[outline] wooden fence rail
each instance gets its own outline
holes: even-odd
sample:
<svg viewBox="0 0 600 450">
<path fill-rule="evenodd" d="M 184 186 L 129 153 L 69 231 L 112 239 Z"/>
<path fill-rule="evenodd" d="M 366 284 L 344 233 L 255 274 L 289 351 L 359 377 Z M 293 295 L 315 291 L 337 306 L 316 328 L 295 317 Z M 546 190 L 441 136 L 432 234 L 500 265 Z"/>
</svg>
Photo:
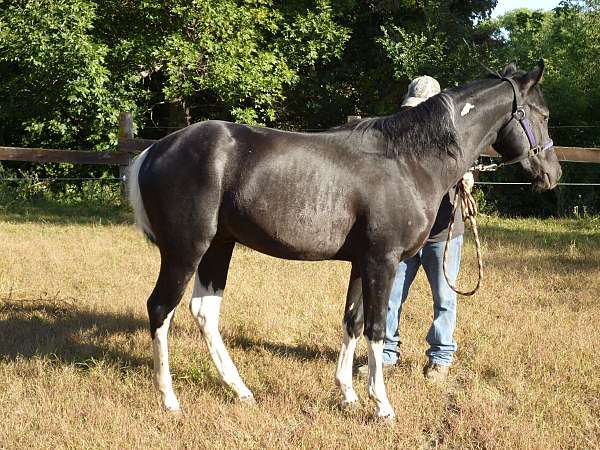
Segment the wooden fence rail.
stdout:
<svg viewBox="0 0 600 450">
<path fill-rule="evenodd" d="M 77 164 L 95 164 L 116 165 L 120 166 L 120 175 L 123 180 L 127 167 L 133 156 L 151 145 L 156 140 L 140 139 L 134 138 L 132 113 L 121 113 L 119 119 L 119 135 L 117 151 L 111 152 L 101 152 L 32 148 L 0 147 L 0 161 L 23 161 L 47 163 L 59 163 L 63 162 Z M 554 148 L 560 161 L 591 163 L 600 163 L 600 148 L 558 147 Z M 498 157 L 499 155 L 490 147 L 484 152 L 484 156 Z M 348 116 L 348 122 L 360 119 L 360 116 Z"/>
<path fill-rule="evenodd" d="M 49 163 L 56 163 L 91 164 L 127 165 L 130 157 L 128 153 L 119 151 L 115 152 L 101 152 L 47 149 L 35 148 L 0 147 L 0 160 L 7 161 L 19 161 Z"/>
<path fill-rule="evenodd" d="M 555 146 L 554 148 L 559 160 L 567 162 L 575 162 L 600 163 L 600 148 L 589 148 L 569 147 Z M 130 139 L 123 142 L 123 147 L 126 151 L 134 153 L 140 152 L 156 141 L 139 139 Z M 501 157 L 498 153 L 493 150 L 490 146 L 484 153 L 485 156 L 494 157 Z"/>
</svg>

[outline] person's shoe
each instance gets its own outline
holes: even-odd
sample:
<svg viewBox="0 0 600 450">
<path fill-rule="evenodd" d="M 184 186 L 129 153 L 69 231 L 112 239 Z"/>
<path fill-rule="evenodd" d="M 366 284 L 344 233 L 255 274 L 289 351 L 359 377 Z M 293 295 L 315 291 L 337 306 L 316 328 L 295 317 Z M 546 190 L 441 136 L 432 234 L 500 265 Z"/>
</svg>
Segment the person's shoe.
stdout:
<svg viewBox="0 0 600 450">
<path fill-rule="evenodd" d="M 425 366 L 423 370 L 424 377 L 429 381 L 435 383 L 442 383 L 446 381 L 449 371 L 449 366 L 442 365 L 429 361 Z"/>
<path fill-rule="evenodd" d="M 369 367 L 368 369 L 368 364 L 364 364 L 357 367 L 355 373 L 358 378 L 365 379 L 368 377 Z M 384 374 L 396 367 L 396 364 L 385 364 L 384 362 L 383 367 Z"/>
</svg>

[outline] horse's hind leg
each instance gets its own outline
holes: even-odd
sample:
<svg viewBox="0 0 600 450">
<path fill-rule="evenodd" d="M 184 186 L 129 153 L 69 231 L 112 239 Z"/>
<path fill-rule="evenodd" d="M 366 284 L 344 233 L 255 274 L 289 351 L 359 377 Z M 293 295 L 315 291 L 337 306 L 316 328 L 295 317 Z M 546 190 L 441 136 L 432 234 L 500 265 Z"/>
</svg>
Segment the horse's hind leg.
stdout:
<svg viewBox="0 0 600 450">
<path fill-rule="evenodd" d="M 392 256 L 384 255 L 366 255 L 361 263 L 363 287 L 364 332 L 367 341 L 369 374 L 368 379 L 368 386 L 369 394 L 376 404 L 376 416 L 384 418 L 394 418 L 395 414 L 386 394 L 383 373 L 383 342 L 385 335 L 387 307 L 389 297 L 397 263 Z"/>
<path fill-rule="evenodd" d="M 228 269 L 234 246 L 234 243 L 213 243 L 201 260 L 195 278 L 195 283 L 192 296 L 189 305 L 191 314 L 197 322 L 215 365 L 224 383 L 231 387 L 241 401 L 251 403 L 255 401 L 252 393 L 243 382 L 223 342 L 219 329 L 219 316 L 222 297 L 225 287 Z"/>
<path fill-rule="evenodd" d="M 155 385 L 160 393 L 163 406 L 167 411 L 180 411 L 179 403 L 173 390 L 168 357 L 168 332 L 174 311 L 182 296 L 186 286 L 196 267 L 201 255 L 201 251 L 195 256 L 192 251 L 183 257 L 179 256 L 173 257 L 161 252 L 161 267 L 158 279 L 154 289 L 149 298 L 147 305 L 153 342 L 153 355 L 154 365 L 153 372 Z"/>
<path fill-rule="evenodd" d="M 358 398 L 352 386 L 352 369 L 355 349 L 359 338 L 362 332 L 363 324 L 362 289 L 362 282 L 358 265 L 353 262 L 347 295 L 343 325 L 344 331 L 344 338 L 337 365 L 336 374 L 336 383 L 342 391 L 343 399 L 341 403 L 342 409 L 356 404 Z"/>
</svg>

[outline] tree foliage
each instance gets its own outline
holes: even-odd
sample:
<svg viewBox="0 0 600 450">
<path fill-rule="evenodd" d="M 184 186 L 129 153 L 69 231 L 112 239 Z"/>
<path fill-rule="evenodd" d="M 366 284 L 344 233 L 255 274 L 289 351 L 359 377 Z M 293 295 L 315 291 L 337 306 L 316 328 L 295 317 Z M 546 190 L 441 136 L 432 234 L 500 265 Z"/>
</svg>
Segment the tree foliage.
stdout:
<svg viewBox="0 0 600 450">
<path fill-rule="evenodd" d="M 119 111 L 131 110 L 143 137 L 158 138 L 172 128 L 211 118 L 299 129 L 319 129 L 340 124 L 347 115 L 382 115 L 397 112 L 410 79 L 423 73 L 436 77 L 444 88 L 478 78 L 484 73 L 482 64 L 498 70 L 513 59 L 523 68 L 531 68 L 541 56 L 547 61 L 543 87 L 551 112 L 551 130 L 556 144 L 600 147 L 600 0 L 564 0 L 554 11 L 542 12 L 519 9 L 493 21 L 489 16 L 497 0 L 164 0 L 0 0 L 0 145 L 96 149 L 114 149 Z M 544 213 L 568 208 L 576 202 L 598 205 L 597 195 L 589 192 L 575 199 L 572 194 L 560 189 L 557 196 L 532 205 L 509 203 L 519 211 L 538 209 Z M 564 166 L 567 181 L 596 181 L 598 167 Z M 71 174 L 80 169 L 62 166 L 51 173 Z M 499 176 L 516 179 L 510 172 Z"/>
<path fill-rule="evenodd" d="M 520 9 L 508 13 L 490 25 L 496 32 L 495 38 L 503 44 L 496 49 L 495 58 L 506 61 L 515 60 L 523 67 L 532 67 L 540 57 L 544 58 L 546 68 L 543 81 L 543 91 L 550 110 L 550 131 L 556 145 L 569 146 L 600 147 L 600 59 L 600 1 L 583 1 L 564 1 L 552 11 L 545 12 Z M 580 211 L 600 212 L 600 193 L 595 189 L 564 186 L 544 195 L 536 201 L 520 196 L 519 204 L 515 204 L 515 196 L 506 195 L 506 192 L 490 192 L 488 198 L 504 210 L 513 209 L 518 212 L 530 211 L 544 214 L 567 213 L 576 208 Z M 600 168 L 592 164 L 563 163 L 563 182 L 597 182 Z M 519 178 L 510 174 L 503 174 L 504 180 L 515 180 Z"/>
<path fill-rule="evenodd" d="M 0 18 L 0 118 L 0 140 L 14 145 L 41 145 L 67 148 L 76 147 L 84 143 L 91 147 L 107 147 L 107 132 L 112 131 L 120 109 L 133 107 L 133 99 L 124 95 L 111 82 L 111 74 L 106 64 L 106 58 L 111 48 L 93 38 L 94 22 L 97 17 L 97 8 L 92 2 L 82 1 L 73 2 L 69 1 L 32 0 L 12 2 L 7 8 L 3 8 Z"/>
<path fill-rule="evenodd" d="M 21 0 L 0 8 L 0 141 L 17 145 L 106 148 L 114 142 L 118 110 L 133 110 L 141 121 L 149 117 L 160 120 L 174 115 L 176 125 L 212 116 L 254 123 L 274 123 L 284 98 L 283 89 L 298 82 L 301 69 L 339 56 L 349 32 L 333 20 L 331 5 L 328 0 L 280 2 L 269 0 L 188 0 L 126 2 L 111 0 Z M 210 110 L 202 107 L 212 104 L 218 106 Z M 171 107 L 160 110 L 164 103 Z"/>
<path fill-rule="evenodd" d="M 496 24 L 496 28 L 501 31 L 498 36 L 504 43 L 498 56 L 506 60 L 518 60 L 522 65 L 533 66 L 536 60 L 543 56 L 546 66 L 543 83 L 544 92 L 551 109 L 551 124 L 555 127 L 582 127 L 566 129 L 556 128 L 554 133 L 558 141 L 565 145 L 600 146 L 600 133 L 591 126 L 600 126 L 600 117 L 597 110 L 600 105 L 600 9 L 597 2 L 571 2 L 564 2 L 552 12 L 531 11 L 524 9 L 513 11 L 500 18 Z"/>
</svg>

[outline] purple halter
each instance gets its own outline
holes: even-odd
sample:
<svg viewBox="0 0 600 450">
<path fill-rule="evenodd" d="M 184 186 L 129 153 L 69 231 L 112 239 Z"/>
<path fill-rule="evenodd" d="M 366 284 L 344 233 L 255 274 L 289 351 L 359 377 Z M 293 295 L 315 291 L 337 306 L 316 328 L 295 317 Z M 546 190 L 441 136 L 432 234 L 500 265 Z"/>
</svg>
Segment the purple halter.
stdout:
<svg viewBox="0 0 600 450">
<path fill-rule="evenodd" d="M 551 139 L 545 144 L 538 144 L 528 119 L 527 119 L 525 110 L 520 99 L 520 93 L 515 81 L 511 78 L 501 77 L 500 80 L 509 82 L 513 90 L 515 105 L 515 109 L 511 116 L 511 120 L 514 119 L 518 121 L 525 132 L 529 142 L 530 148 L 526 154 L 505 162 L 498 164 L 497 167 L 504 165 L 512 164 L 535 156 L 543 151 L 553 148 L 553 142 Z"/>
</svg>

